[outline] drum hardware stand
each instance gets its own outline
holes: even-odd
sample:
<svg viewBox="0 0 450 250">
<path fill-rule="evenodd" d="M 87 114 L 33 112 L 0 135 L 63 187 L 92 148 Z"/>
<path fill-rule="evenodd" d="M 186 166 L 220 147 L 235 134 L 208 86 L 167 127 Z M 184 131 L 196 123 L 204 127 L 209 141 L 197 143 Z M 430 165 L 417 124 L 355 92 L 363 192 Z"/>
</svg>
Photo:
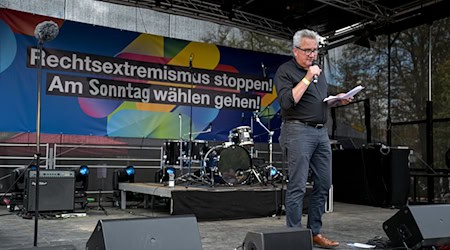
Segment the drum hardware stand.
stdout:
<svg viewBox="0 0 450 250">
<path fill-rule="evenodd" d="M 215 151 L 216 149 L 223 148 L 223 145 L 218 145 L 213 147 L 209 150 L 208 151 L 205 155 L 203 160 L 202 161 L 202 165 L 203 171 L 202 175 L 206 175 L 210 182 L 210 186 L 213 187 L 215 184 L 214 176 L 214 172 L 212 168 L 210 174 L 209 178 L 207 175 L 206 166 L 206 158 L 207 160 L 210 153 Z"/>
<path fill-rule="evenodd" d="M 188 159 L 187 157 L 188 163 L 188 173 L 184 174 L 177 178 L 179 180 L 189 182 L 197 182 L 204 183 L 208 182 L 204 180 L 204 177 L 206 173 L 204 166 L 203 168 L 204 161 L 201 161 L 201 167 L 204 171 L 200 177 L 199 177 L 195 175 L 191 174 L 192 154 L 192 148 L 193 140 L 190 139 L 188 143 Z M 190 138 L 192 138 L 192 135 L 196 135 L 206 133 L 210 133 L 212 130 L 212 124 L 210 123 L 207 129 L 203 131 L 196 132 L 192 132 L 188 133 Z M 183 168 L 183 162 L 186 158 L 182 156 L 182 148 L 180 143 L 180 159 L 181 169 Z M 188 135 L 186 134 L 185 134 L 179 138 L 183 138 L 183 136 Z M 180 126 L 180 135 L 181 133 L 181 124 Z"/>
<path fill-rule="evenodd" d="M 261 176 L 261 174 L 257 171 L 255 169 L 252 165 L 251 168 L 248 170 L 242 171 L 245 172 L 250 172 L 249 176 L 246 178 L 247 179 L 240 184 L 246 185 L 248 181 L 249 181 L 251 176 L 253 175 L 257 180 L 260 184 L 264 184 L 265 182 L 265 181 Z"/>
<path fill-rule="evenodd" d="M 250 148 L 250 156 L 252 160 L 254 156 L 254 146 L 253 144 Z M 253 134 L 254 129 L 253 120 L 254 119 L 250 119 L 251 130 Z M 254 116 L 256 112 L 259 112 L 257 111 L 255 111 L 254 113 L 253 111 L 253 116 Z"/>
<path fill-rule="evenodd" d="M 267 132 L 269 136 L 269 141 L 268 139 L 269 147 L 269 162 L 267 167 L 265 168 L 268 169 L 270 171 L 274 167 L 273 164 L 273 139 L 274 131 L 269 130 L 261 121 L 256 112 L 255 115 L 255 119 Z M 268 177 L 270 182 L 271 180 L 272 182 L 272 177 L 270 172 L 269 173 Z"/>
<path fill-rule="evenodd" d="M 183 141 L 182 132 L 182 116 L 180 112 L 178 116 L 179 118 L 179 160 L 180 174 L 183 175 L 183 167 L 182 152 L 183 154 L 182 145 Z"/>
<path fill-rule="evenodd" d="M 280 219 L 283 213 L 284 210 L 285 212 L 284 193 L 284 185 L 287 184 L 288 180 L 287 182 L 286 167 L 285 167 L 287 160 L 288 152 L 286 148 L 282 147 L 282 178 L 281 185 L 280 198 L 280 202 L 278 205 L 278 200 L 275 201 L 277 206 L 277 210 L 275 215 L 279 216 L 278 217 L 278 219 Z"/>
</svg>

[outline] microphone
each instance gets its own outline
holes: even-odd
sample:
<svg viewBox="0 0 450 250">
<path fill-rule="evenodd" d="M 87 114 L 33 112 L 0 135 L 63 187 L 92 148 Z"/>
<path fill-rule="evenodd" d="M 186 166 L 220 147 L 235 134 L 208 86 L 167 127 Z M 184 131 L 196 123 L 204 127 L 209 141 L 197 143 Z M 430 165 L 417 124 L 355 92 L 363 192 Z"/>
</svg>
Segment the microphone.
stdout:
<svg viewBox="0 0 450 250">
<path fill-rule="evenodd" d="M 35 38 L 40 42 L 47 42 L 52 40 L 56 38 L 59 33 L 59 29 L 57 24 L 55 22 L 51 21 L 46 21 L 39 23 L 36 27 L 34 31 Z"/>
<path fill-rule="evenodd" d="M 314 75 L 313 78 L 313 83 L 317 83 L 318 81 L 318 75 Z M 318 64 L 317 60 L 315 60 L 312 62 L 312 66 L 316 65 L 320 67 L 319 62 Z"/>
<path fill-rule="evenodd" d="M 266 67 L 265 67 L 263 62 L 261 62 L 261 66 L 263 75 L 263 77 L 266 77 Z"/>
</svg>

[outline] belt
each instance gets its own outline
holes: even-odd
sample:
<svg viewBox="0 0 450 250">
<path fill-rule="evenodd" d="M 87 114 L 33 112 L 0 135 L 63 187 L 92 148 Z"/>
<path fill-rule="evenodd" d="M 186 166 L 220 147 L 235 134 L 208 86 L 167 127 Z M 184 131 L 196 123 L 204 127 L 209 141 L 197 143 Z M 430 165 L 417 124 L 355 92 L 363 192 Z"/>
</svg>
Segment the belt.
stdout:
<svg viewBox="0 0 450 250">
<path fill-rule="evenodd" d="M 318 124 L 307 122 L 303 122 L 299 120 L 292 119 L 290 120 L 283 120 L 283 122 L 289 123 L 293 123 L 300 124 L 316 128 L 316 129 L 320 129 L 326 126 L 324 125 L 326 124 Z"/>
</svg>

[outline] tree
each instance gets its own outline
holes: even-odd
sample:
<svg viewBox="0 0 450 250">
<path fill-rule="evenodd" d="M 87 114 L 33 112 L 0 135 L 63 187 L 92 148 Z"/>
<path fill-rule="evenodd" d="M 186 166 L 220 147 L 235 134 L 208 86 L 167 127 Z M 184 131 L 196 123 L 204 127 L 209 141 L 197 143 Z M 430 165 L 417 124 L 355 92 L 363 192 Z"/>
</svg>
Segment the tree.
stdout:
<svg viewBox="0 0 450 250">
<path fill-rule="evenodd" d="M 241 30 L 237 28 L 233 28 L 226 26 L 219 26 L 218 32 L 212 32 L 208 33 L 205 37 L 201 39 L 204 42 L 225 46 L 237 48 L 257 51 L 269 53 L 282 54 L 291 54 L 291 45 L 289 41 L 278 39 L 273 38 L 252 32 Z"/>
</svg>

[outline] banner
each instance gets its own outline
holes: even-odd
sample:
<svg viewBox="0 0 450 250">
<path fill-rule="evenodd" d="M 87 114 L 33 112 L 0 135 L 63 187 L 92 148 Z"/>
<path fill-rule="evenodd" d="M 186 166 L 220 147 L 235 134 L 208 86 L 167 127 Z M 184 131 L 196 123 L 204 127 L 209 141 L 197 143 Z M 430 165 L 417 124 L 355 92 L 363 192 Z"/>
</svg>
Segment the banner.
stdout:
<svg viewBox="0 0 450 250">
<path fill-rule="evenodd" d="M 290 59 L 284 56 L 225 47 L 97 26 L 0 8 L 0 109 L 1 113 L 0 132 L 36 132 L 37 96 L 37 86 L 41 83 L 41 133 L 170 139 L 188 138 L 192 133 L 193 139 L 227 141 L 230 131 L 239 126 L 252 126 L 256 141 L 266 141 L 268 132 L 254 120 L 257 113 L 267 128 L 280 128 L 279 110 L 272 78 L 280 64 Z M 38 23 L 50 20 L 59 25 L 59 35 L 53 40 L 45 43 L 39 48 L 33 31 Z M 37 83 L 38 71 L 42 76 L 42 82 Z"/>
</svg>

